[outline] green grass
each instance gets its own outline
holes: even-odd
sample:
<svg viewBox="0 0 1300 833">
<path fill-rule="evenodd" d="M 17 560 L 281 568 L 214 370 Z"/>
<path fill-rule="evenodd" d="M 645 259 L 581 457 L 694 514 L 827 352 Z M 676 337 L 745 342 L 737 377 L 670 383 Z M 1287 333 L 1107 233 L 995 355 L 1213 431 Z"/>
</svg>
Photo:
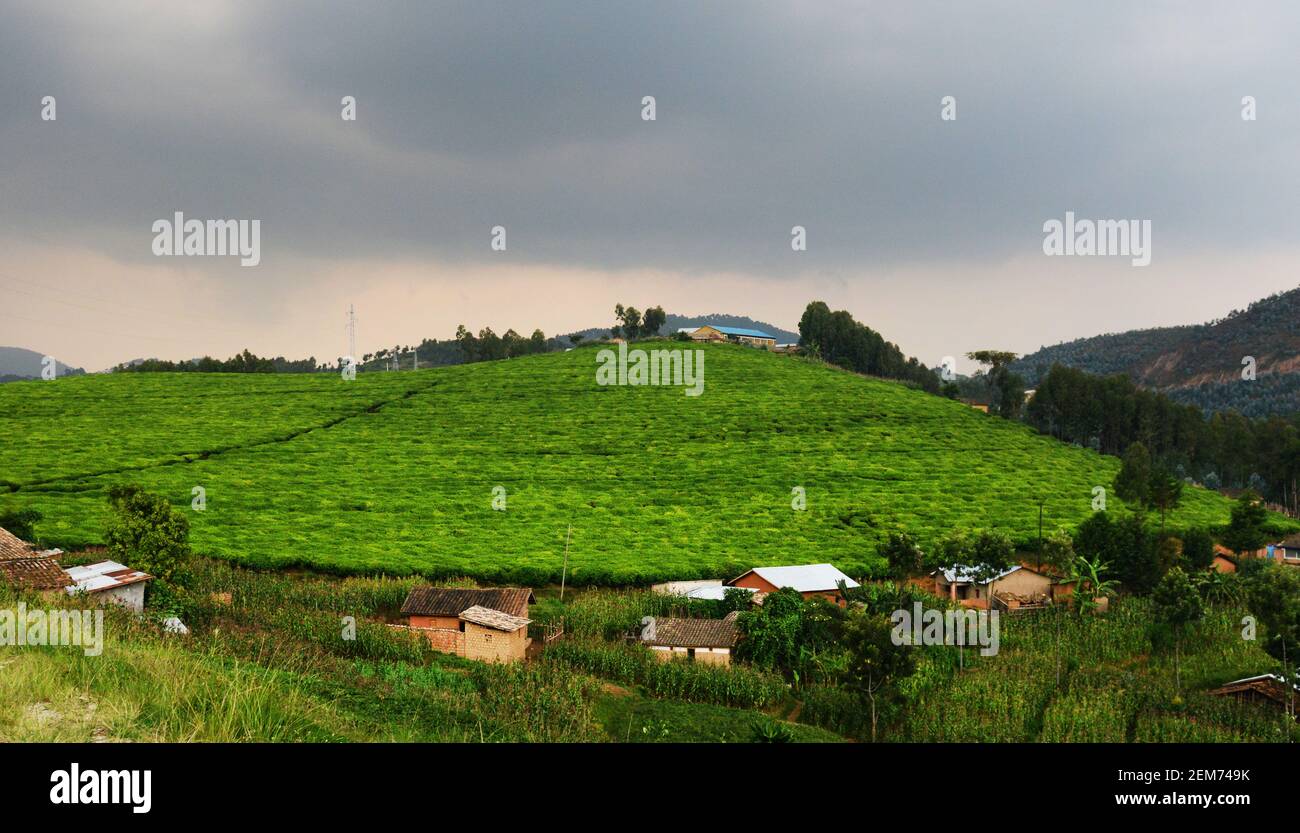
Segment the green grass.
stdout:
<svg viewBox="0 0 1300 833">
<path fill-rule="evenodd" d="M 362 374 L 354 383 L 329 375 L 122 374 L 0 385 L 0 481 L 10 485 L 0 509 L 31 505 L 46 514 L 38 534 L 62 546 L 100 541 L 107 487 L 116 482 L 137 482 L 188 509 L 193 486 L 206 489 L 207 511 L 189 513 L 196 551 L 260 567 L 310 566 L 334 572 L 461 576 L 538 584 L 560 579 L 567 524 L 573 525 L 569 581 L 573 585 L 626 584 L 658 579 L 725 576 L 759 564 L 829 561 L 858 576 L 878 567 L 875 547 L 890 531 L 905 530 L 927 542 L 958 526 L 1000 526 L 1026 545 L 1036 538 L 1040 494 L 1048 527 L 1077 524 L 1091 512 L 1092 487 L 1111 483 L 1119 462 L 1036 434 L 1032 430 L 893 383 L 868 379 L 799 359 L 726 345 L 706 347 L 704 395 L 688 398 L 679 387 L 599 387 L 594 349 L 414 372 Z M 1192 487 L 1170 525 L 1225 524 L 1229 503 L 1218 495 Z M 791 509 L 792 488 L 806 489 L 807 511 Z M 491 509 L 495 486 L 506 488 L 507 510 Z M 1125 511 L 1112 495 L 1110 510 Z"/>
<path fill-rule="evenodd" d="M 1207 695 L 1207 690 L 1232 680 L 1274 670 L 1277 665 L 1256 642 L 1241 639 L 1240 611 L 1216 608 L 1183 639 L 1182 694 L 1176 688 L 1172 648 L 1155 649 L 1152 642 L 1150 601 L 1126 596 L 1105 616 L 1083 616 L 1061 611 L 1060 665 L 1061 683 L 1057 686 L 1056 623 L 1050 613 L 1002 617 L 1000 654 L 984 659 L 967 650 L 965 671 L 928 676 L 914 687 L 885 739 L 930 742 L 1196 742 L 1219 741 L 1279 742 L 1286 739 L 1286 722 L 1279 710 Z"/>
<path fill-rule="evenodd" d="M 713 705 L 649 699 L 630 693 L 625 695 L 607 695 L 596 700 L 593 710 L 597 720 L 611 741 L 639 743 L 754 743 L 756 724 L 777 723 L 773 718 L 756 712 Z M 812 743 L 831 743 L 844 742 L 842 738 L 826 730 L 797 723 L 780 722 L 791 731 L 793 742 Z"/>
</svg>

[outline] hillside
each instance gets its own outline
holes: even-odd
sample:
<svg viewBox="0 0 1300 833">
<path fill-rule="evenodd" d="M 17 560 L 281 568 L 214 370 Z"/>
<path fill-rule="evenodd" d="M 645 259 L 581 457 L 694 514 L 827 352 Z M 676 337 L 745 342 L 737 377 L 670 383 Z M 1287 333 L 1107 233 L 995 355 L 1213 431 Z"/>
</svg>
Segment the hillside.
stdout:
<svg viewBox="0 0 1300 833">
<path fill-rule="evenodd" d="M 23 348 L 0 346 L 0 381 L 13 381 L 32 378 L 41 378 L 44 354 Z M 59 376 L 85 374 L 84 369 L 71 367 L 56 361 L 57 372 Z"/>
<path fill-rule="evenodd" d="M 1177 401 L 1198 406 L 1207 411 L 1235 410 L 1253 417 L 1300 412 L 1300 288 L 1257 301 L 1243 311 L 1234 311 L 1217 321 L 1199 325 L 1139 330 L 1082 339 L 1043 348 L 1022 358 L 1013 367 L 1032 388 L 1054 362 L 1099 374 L 1124 373 L 1144 387 L 1164 392 Z M 1242 380 L 1242 359 L 1247 356 L 1255 357 L 1257 378 L 1249 383 Z"/>
<path fill-rule="evenodd" d="M 402 373 L 363 373 L 352 383 L 331 375 L 119 374 L 11 384 L 0 388 L 0 434 L 23 439 L 0 446 L 0 510 L 31 505 L 47 515 L 37 533 L 61 546 L 98 542 L 109 484 L 135 481 L 188 508 L 194 486 L 206 490 L 206 510 L 189 512 L 196 551 L 259 566 L 309 565 L 341 572 L 425 573 L 540 583 L 560 578 L 567 525 L 573 524 L 569 580 L 579 584 L 728 575 L 755 564 L 830 561 L 857 575 L 876 567 L 875 546 L 892 530 L 906 530 L 928 543 L 954 526 L 998 526 L 1026 545 L 1037 536 L 1037 495 L 1045 500 L 1045 528 L 1076 524 L 1091 512 L 1092 487 L 1110 484 L 1119 463 L 937 396 L 798 359 L 731 345 L 706 346 L 704 395 L 688 398 L 680 387 L 602 387 L 595 384 L 596 348 Z M 1191 487 L 1171 526 L 1226 523 L 1228 502 L 1216 494 Z M 806 512 L 790 508 L 793 488 L 806 489 Z M 493 510 L 494 487 L 505 489 L 505 511 Z"/>
</svg>

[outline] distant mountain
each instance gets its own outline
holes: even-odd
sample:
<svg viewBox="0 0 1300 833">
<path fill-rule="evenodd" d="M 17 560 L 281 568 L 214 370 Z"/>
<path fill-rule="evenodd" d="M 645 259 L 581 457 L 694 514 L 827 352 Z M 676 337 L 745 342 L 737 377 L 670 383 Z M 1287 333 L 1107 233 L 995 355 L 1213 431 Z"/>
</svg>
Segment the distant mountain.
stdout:
<svg viewBox="0 0 1300 833">
<path fill-rule="evenodd" d="M 1123 372 L 1141 386 L 1163 392 L 1179 402 L 1194 404 L 1209 412 L 1234 410 L 1253 417 L 1300 412 L 1300 288 L 1254 302 L 1244 311 L 1234 310 L 1224 318 L 1204 324 L 1130 331 L 1087 338 L 1046 347 L 1022 358 L 1012 366 L 1032 389 L 1054 363 L 1104 375 Z M 1254 358 L 1255 380 L 1247 380 L 1242 377 L 1247 357 Z"/>
<path fill-rule="evenodd" d="M 0 382 L 40 378 L 45 354 L 23 348 L 0 346 Z M 84 375 L 86 370 L 80 368 L 72 368 L 56 360 L 57 375 Z"/>
</svg>

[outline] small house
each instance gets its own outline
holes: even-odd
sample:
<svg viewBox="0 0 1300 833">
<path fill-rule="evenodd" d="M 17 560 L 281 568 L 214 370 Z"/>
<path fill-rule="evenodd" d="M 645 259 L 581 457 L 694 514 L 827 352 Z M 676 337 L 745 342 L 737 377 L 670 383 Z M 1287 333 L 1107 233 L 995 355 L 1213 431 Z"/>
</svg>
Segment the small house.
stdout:
<svg viewBox="0 0 1300 833">
<path fill-rule="evenodd" d="M 697 328 L 680 328 L 678 332 L 685 332 L 693 341 L 712 342 L 729 342 L 740 343 L 769 350 L 774 350 L 776 346 L 775 337 L 763 331 L 751 329 L 714 325 L 704 325 Z"/>
<path fill-rule="evenodd" d="M 1276 544 L 1270 545 L 1267 549 L 1271 551 L 1272 557 L 1284 563 L 1300 565 L 1300 534 L 1292 534 Z"/>
<path fill-rule="evenodd" d="M 981 582 L 971 568 L 959 566 L 955 569 L 937 570 L 933 573 L 936 595 L 945 596 L 967 607 L 989 609 L 991 599 L 999 606 L 1010 610 L 1044 605 L 1053 597 L 1052 579 L 1043 573 L 1023 565 L 1017 565 Z"/>
<path fill-rule="evenodd" d="M 485 662 L 504 663 L 521 661 L 525 658 L 530 640 L 527 633 L 529 605 L 537 601 L 529 588 L 493 588 L 475 589 L 426 587 L 413 589 L 408 595 L 401 610 L 411 630 L 421 633 L 435 650 Z"/>
<path fill-rule="evenodd" d="M 731 664 L 731 655 L 740 634 L 735 623 L 738 614 L 734 611 L 722 619 L 703 619 L 646 617 L 640 639 L 652 652 L 655 657 L 661 660 L 680 658 L 690 661 L 722 665 Z"/>
<path fill-rule="evenodd" d="M 1213 570 L 1220 573 L 1233 573 L 1237 571 L 1237 563 L 1235 555 L 1226 555 L 1216 551 L 1213 557 L 1212 566 Z"/>
<path fill-rule="evenodd" d="M 1258 558 L 1268 560 L 1273 558 L 1276 547 L 1281 545 L 1270 544 L 1255 550 L 1238 553 L 1221 544 L 1215 543 L 1214 550 L 1216 556 L 1221 556 L 1239 566 L 1241 559 Z"/>
<path fill-rule="evenodd" d="M 1207 692 L 1212 695 L 1230 697 L 1238 702 L 1259 703 L 1286 710 L 1287 706 L 1287 687 L 1282 677 L 1276 674 L 1263 674 L 1230 682 Z M 1296 720 L 1300 723 L 1300 685 L 1293 685 L 1290 695 L 1292 713 L 1296 715 Z"/>
<path fill-rule="evenodd" d="M 110 560 L 69 568 L 65 571 L 72 583 L 65 590 L 70 595 L 83 594 L 93 598 L 98 603 L 111 602 L 125 607 L 137 613 L 143 611 L 145 598 L 145 583 L 152 580 L 153 576 Z"/>
<path fill-rule="evenodd" d="M 814 564 L 808 565 L 765 567 L 756 567 L 727 582 L 728 586 L 748 588 L 764 594 L 786 587 L 793 588 L 805 598 L 819 597 L 842 605 L 846 602 L 839 596 L 839 583 L 844 583 L 847 588 L 859 587 L 858 583 L 830 564 Z"/>
</svg>

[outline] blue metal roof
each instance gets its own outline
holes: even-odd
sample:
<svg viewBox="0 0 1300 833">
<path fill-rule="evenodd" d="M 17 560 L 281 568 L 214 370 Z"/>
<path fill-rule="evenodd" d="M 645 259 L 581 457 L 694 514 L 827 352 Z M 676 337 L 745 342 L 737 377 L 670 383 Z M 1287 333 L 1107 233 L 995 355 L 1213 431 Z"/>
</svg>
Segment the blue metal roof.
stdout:
<svg viewBox="0 0 1300 833">
<path fill-rule="evenodd" d="M 706 324 L 706 325 L 727 335 L 741 336 L 757 338 L 774 339 L 774 336 L 762 331 L 748 329 Z"/>
</svg>

